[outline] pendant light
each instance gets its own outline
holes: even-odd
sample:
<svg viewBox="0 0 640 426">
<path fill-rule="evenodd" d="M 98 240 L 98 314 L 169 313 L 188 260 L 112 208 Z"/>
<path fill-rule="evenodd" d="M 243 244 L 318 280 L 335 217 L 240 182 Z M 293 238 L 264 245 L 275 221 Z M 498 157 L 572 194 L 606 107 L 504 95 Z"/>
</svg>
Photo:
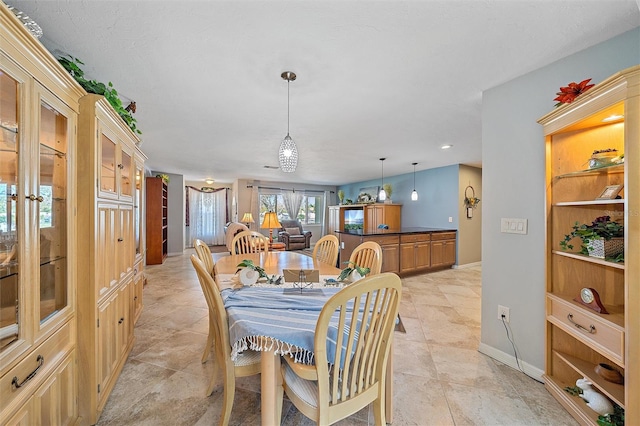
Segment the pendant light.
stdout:
<svg viewBox="0 0 640 426">
<path fill-rule="evenodd" d="M 411 194 L 411 200 L 413 201 L 417 201 L 418 199 L 418 194 L 415 188 L 415 167 L 418 163 L 413 162 L 412 164 L 414 168 L 413 174 L 414 182 L 413 188 L 414 188 Z"/>
<path fill-rule="evenodd" d="M 384 174 L 383 163 L 386 158 L 380 158 L 381 164 L 382 175 L 381 180 L 381 188 L 378 197 L 379 201 L 385 201 L 386 199 L 386 192 L 384 189 Z"/>
<path fill-rule="evenodd" d="M 283 172 L 288 173 L 295 172 L 298 160 L 298 151 L 295 143 L 289 133 L 289 83 L 297 78 L 296 74 L 290 71 L 286 71 L 281 74 L 282 78 L 287 81 L 287 134 L 280 145 L 279 152 L 279 162 L 280 168 Z"/>
</svg>

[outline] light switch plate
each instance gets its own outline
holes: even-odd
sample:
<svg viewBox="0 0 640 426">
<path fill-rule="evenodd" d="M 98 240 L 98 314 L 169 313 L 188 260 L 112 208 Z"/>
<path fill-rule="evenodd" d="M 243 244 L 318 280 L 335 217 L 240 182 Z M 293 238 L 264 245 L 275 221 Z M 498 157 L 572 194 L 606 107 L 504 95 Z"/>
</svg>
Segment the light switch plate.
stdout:
<svg viewBox="0 0 640 426">
<path fill-rule="evenodd" d="M 528 232 L 528 219 L 520 218 L 501 218 L 501 233 L 525 234 L 529 233 Z"/>
</svg>

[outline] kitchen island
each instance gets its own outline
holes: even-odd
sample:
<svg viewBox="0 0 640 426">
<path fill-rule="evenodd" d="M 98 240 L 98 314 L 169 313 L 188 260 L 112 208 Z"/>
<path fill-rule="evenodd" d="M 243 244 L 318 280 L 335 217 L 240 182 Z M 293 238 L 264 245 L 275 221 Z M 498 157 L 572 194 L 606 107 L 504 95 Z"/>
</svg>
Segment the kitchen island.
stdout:
<svg viewBox="0 0 640 426">
<path fill-rule="evenodd" d="M 354 230 L 336 231 L 340 241 L 340 267 L 343 268 L 351 255 L 352 251 L 360 244 L 366 241 L 374 241 L 381 245 L 383 251 L 382 272 L 393 272 L 402 275 L 441 269 L 450 267 L 456 263 L 456 238 L 457 230 L 451 229 L 412 227 L 412 228 L 363 230 Z"/>
</svg>

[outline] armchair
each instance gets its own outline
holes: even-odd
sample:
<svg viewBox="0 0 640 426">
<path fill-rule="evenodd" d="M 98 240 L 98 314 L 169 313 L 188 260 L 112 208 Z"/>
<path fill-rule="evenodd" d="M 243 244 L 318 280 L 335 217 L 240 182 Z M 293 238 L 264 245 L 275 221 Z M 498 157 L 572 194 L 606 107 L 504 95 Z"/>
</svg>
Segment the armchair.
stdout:
<svg viewBox="0 0 640 426">
<path fill-rule="evenodd" d="M 304 231 L 301 224 L 298 220 L 280 220 L 282 227 L 278 233 L 278 241 L 285 244 L 285 250 L 299 250 L 307 248 L 310 248 L 310 241 L 312 234 L 310 231 Z"/>
</svg>

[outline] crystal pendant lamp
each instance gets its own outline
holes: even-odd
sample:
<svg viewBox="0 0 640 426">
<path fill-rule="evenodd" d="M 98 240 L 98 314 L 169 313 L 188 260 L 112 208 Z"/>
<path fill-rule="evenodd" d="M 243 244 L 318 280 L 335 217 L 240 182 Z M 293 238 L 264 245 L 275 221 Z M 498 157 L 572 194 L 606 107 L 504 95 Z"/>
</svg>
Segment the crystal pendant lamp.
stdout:
<svg viewBox="0 0 640 426">
<path fill-rule="evenodd" d="M 283 172 L 290 173 L 295 172 L 298 160 L 298 151 L 295 143 L 289 133 L 289 82 L 296 80 L 296 74 L 290 71 L 286 71 L 281 74 L 282 79 L 287 80 L 287 97 L 288 101 L 287 106 L 287 134 L 280 145 L 279 152 L 279 162 L 280 168 Z"/>
<path fill-rule="evenodd" d="M 379 201 L 385 201 L 386 199 L 386 192 L 384 189 L 384 174 L 383 163 L 386 158 L 381 158 L 380 157 L 382 174 L 381 179 L 381 188 L 378 197 Z"/>
<path fill-rule="evenodd" d="M 414 184 L 413 186 L 414 188 L 411 194 L 411 200 L 413 201 L 417 201 L 418 199 L 418 194 L 415 188 L 415 167 L 418 163 L 413 162 L 412 164 L 414 168 L 413 175 Z"/>
</svg>

